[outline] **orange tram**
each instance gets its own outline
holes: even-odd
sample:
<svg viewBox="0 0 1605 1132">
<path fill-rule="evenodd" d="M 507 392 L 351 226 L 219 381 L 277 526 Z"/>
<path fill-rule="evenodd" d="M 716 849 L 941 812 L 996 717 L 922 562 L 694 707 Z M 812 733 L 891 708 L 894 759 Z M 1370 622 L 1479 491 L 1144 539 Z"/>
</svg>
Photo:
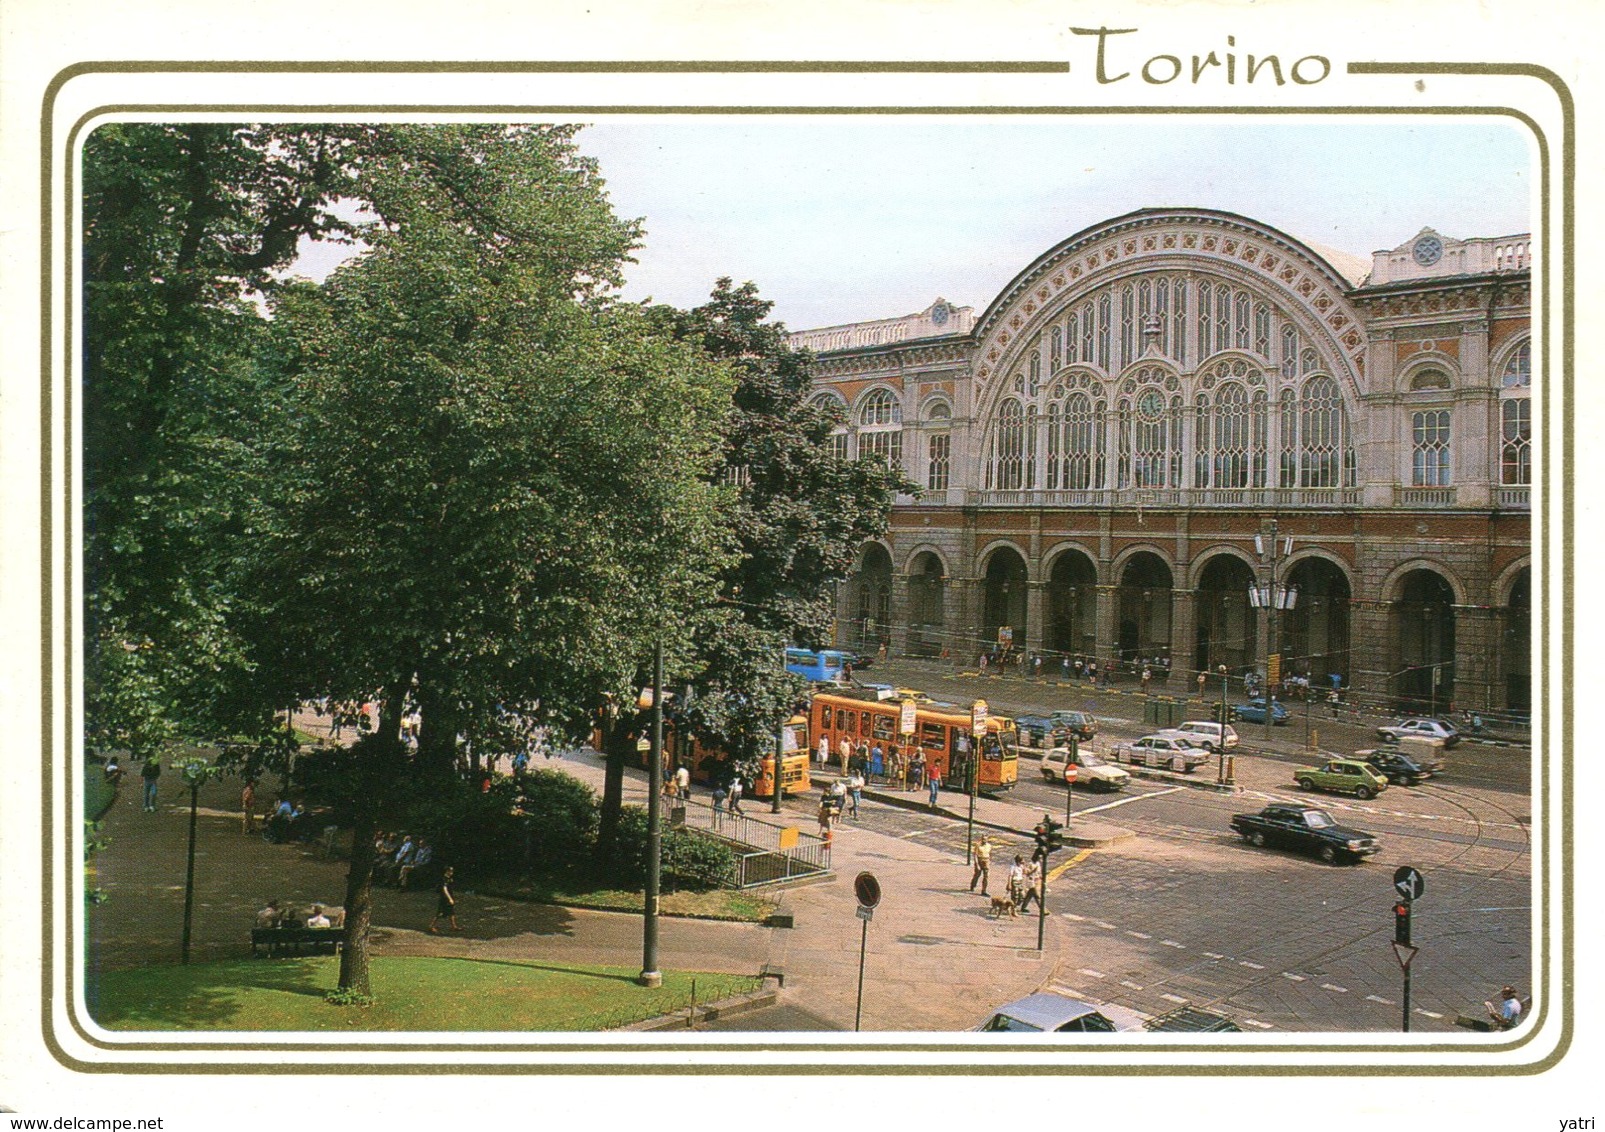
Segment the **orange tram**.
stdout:
<svg viewBox="0 0 1605 1132">
<path fill-rule="evenodd" d="M 1019 743 L 1012 718 L 989 716 L 981 742 L 979 763 L 973 764 L 974 745 L 971 714 L 959 705 L 924 702 L 917 703 L 914 735 L 899 735 L 902 703 L 897 699 L 880 700 L 872 691 L 845 691 L 817 693 L 813 698 L 809 716 L 808 748 L 816 751 L 821 736 L 827 737 L 832 761 L 837 759 L 841 739 L 846 738 L 856 747 L 860 742 L 911 757 L 917 748 L 923 752 L 927 765 L 935 766 L 945 787 L 966 790 L 973 765 L 978 792 L 992 796 L 1013 788 L 1018 778 L 1018 760 L 1013 748 Z"/>
<path fill-rule="evenodd" d="M 701 785 L 726 785 L 734 775 L 728 754 L 722 748 L 704 743 L 689 734 L 682 736 L 672 720 L 664 721 L 664 773 L 666 778 L 682 765 L 688 767 L 693 781 Z M 811 790 L 809 749 L 806 745 L 808 721 L 802 714 L 789 718 L 783 730 L 782 782 L 783 796 L 795 795 Z M 770 798 L 774 787 L 774 755 L 770 753 L 761 757 L 756 781 L 744 783 L 749 796 Z M 638 746 L 640 767 L 649 767 L 650 754 L 647 746 Z M 601 750 L 601 732 L 597 728 L 592 735 L 592 748 Z M 644 745 L 648 741 L 644 732 L 637 742 Z"/>
</svg>

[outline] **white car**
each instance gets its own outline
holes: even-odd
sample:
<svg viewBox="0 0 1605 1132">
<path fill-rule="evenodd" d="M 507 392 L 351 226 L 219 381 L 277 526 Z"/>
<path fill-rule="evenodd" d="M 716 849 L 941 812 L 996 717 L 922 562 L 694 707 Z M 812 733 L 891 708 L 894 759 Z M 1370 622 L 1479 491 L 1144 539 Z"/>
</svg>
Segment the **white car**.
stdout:
<svg viewBox="0 0 1605 1132">
<path fill-rule="evenodd" d="M 1409 737 L 1435 739 L 1441 741 L 1445 747 L 1453 747 L 1458 743 L 1460 737 L 1457 728 L 1444 720 L 1429 718 L 1404 719 L 1393 725 L 1378 727 L 1377 732 L 1379 738 L 1389 741 L 1397 741 L 1402 738 Z"/>
<path fill-rule="evenodd" d="M 1203 748 L 1198 737 L 1175 731 L 1169 731 L 1146 736 L 1116 749 L 1116 757 L 1123 761 L 1157 767 L 1175 767 L 1190 772 L 1209 760 L 1211 754 Z"/>
<path fill-rule="evenodd" d="M 1205 749 L 1214 752 L 1222 747 L 1222 732 L 1224 731 L 1224 748 L 1230 750 L 1238 746 L 1238 735 L 1232 726 L 1210 721 L 1184 721 L 1174 731 L 1194 736 Z"/>
<path fill-rule="evenodd" d="M 1078 749 L 1075 761 L 1077 772 L 1076 783 L 1092 789 L 1110 791 L 1119 791 L 1131 781 L 1131 774 L 1122 768 L 1114 765 L 1085 750 Z M 1041 765 L 1042 776 L 1046 781 L 1063 782 L 1066 766 L 1071 754 L 1067 747 L 1057 747 L 1045 753 Z"/>
</svg>

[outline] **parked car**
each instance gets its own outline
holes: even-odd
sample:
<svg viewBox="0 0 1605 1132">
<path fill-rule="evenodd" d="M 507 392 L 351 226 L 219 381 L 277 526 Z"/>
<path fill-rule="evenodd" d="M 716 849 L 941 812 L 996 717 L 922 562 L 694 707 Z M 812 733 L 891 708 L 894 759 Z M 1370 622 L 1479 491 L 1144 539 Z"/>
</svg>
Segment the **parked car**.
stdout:
<svg viewBox="0 0 1605 1132">
<path fill-rule="evenodd" d="M 1243 704 L 1232 705 L 1233 718 L 1242 722 L 1263 724 L 1266 720 L 1266 701 L 1262 698 L 1254 698 Z M 1285 725 L 1289 718 L 1289 713 L 1281 703 L 1273 700 L 1271 704 L 1272 725 Z"/>
<path fill-rule="evenodd" d="M 1342 860 L 1356 862 L 1379 851 L 1380 845 L 1375 835 L 1340 825 L 1325 810 L 1292 804 L 1273 804 L 1254 814 L 1236 814 L 1231 819 L 1231 826 L 1247 842 L 1257 847 L 1272 845 L 1315 854 L 1330 863 Z"/>
<path fill-rule="evenodd" d="M 1430 778 L 1432 774 L 1409 756 L 1389 747 L 1356 752 L 1356 758 L 1360 758 L 1391 783 L 1397 785 L 1414 786 Z"/>
<path fill-rule="evenodd" d="M 1015 723 L 1018 730 L 1019 741 L 1022 746 L 1034 748 L 1044 748 L 1052 746 L 1051 738 L 1055 728 L 1053 720 L 1047 716 L 1037 715 L 1023 715 L 1015 717 Z"/>
<path fill-rule="evenodd" d="M 1085 711 L 1073 710 L 1057 710 L 1050 713 L 1050 718 L 1053 722 L 1055 728 L 1073 733 L 1081 740 L 1090 740 L 1095 736 L 1097 729 L 1096 721 L 1093 715 Z"/>
<path fill-rule="evenodd" d="M 1377 727 L 1377 735 L 1385 741 L 1396 741 L 1406 737 L 1423 737 L 1440 740 L 1446 747 L 1454 747 L 1460 740 L 1458 729 L 1451 723 L 1445 720 L 1434 718 L 1413 718 L 1400 720 L 1395 724 Z"/>
<path fill-rule="evenodd" d="M 1142 1030 L 1142 1017 L 1134 1012 L 1110 1005 L 1098 1006 L 1055 993 L 1034 994 L 1002 1006 L 975 1030 L 979 1032 L 1056 1032 L 1105 1033 Z"/>
<path fill-rule="evenodd" d="M 1116 791 L 1121 789 L 1131 781 L 1130 772 L 1078 747 L 1075 760 L 1077 771 L 1076 784 L 1095 790 Z M 1063 782 L 1065 769 L 1070 757 L 1070 750 L 1065 747 L 1057 747 L 1044 754 L 1041 765 L 1042 777 L 1048 781 Z"/>
<path fill-rule="evenodd" d="M 1115 753 L 1117 759 L 1147 766 L 1170 767 L 1179 759 L 1183 770 L 1190 772 L 1210 759 L 1210 753 L 1195 742 L 1195 737 L 1176 733 L 1156 733 L 1117 747 Z"/>
<path fill-rule="evenodd" d="M 1236 731 L 1230 725 L 1212 721 L 1184 721 L 1173 730 L 1195 736 L 1208 751 L 1215 751 L 1221 749 L 1224 730 L 1224 748 L 1230 750 L 1237 747 L 1239 740 Z"/>
<path fill-rule="evenodd" d="M 1145 1029 L 1152 1032 L 1177 1032 L 1194 1033 L 1217 1032 L 1241 1032 L 1241 1027 L 1229 1017 L 1215 1012 L 1188 1006 L 1183 1006 L 1147 1021 L 1144 1025 Z"/>
<path fill-rule="evenodd" d="M 1294 780 L 1300 789 L 1353 794 L 1363 800 L 1373 798 L 1387 788 L 1389 780 L 1366 762 L 1355 759 L 1331 759 L 1320 766 L 1299 767 L 1294 773 Z"/>
</svg>

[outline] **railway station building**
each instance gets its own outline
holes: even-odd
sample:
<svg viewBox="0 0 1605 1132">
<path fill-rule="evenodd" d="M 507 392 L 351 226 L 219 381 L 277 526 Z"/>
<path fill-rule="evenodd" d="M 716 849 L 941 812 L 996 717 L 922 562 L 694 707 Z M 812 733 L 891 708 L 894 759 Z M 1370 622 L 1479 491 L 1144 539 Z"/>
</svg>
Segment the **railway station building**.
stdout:
<svg viewBox="0 0 1605 1132">
<path fill-rule="evenodd" d="M 1044 252 L 982 310 L 937 299 L 916 314 L 792 333 L 792 344 L 816 351 L 815 397 L 840 413 L 832 444 L 845 456 L 872 454 L 900 465 L 921 491 L 897 498 L 888 537 L 863 547 L 855 574 L 838 590 L 838 645 L 968 660 L 1000 651 L 1058 666 L 1067 655 L 1165 675 L 1175 693 L 1199 674 L 1306 676 L 1319 689 L 1336 676 L 1351 696 L 1403 707 L 1524 712 L 1530 703 L 1531 507 L 1534 453 L 1529 235 L 1457 238 L 1425 228 L 1364 264 L 1242 216 L 1208 209 L 1150 208 L 1092 225 Z"/>
</svg>

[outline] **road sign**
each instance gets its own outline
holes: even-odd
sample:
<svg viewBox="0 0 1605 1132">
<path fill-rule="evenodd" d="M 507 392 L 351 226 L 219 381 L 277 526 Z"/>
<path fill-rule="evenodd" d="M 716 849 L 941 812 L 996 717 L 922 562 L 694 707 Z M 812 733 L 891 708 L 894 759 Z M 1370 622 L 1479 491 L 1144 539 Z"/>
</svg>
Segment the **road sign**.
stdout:
<svg viewBox="0 0 1605 1132">
<path fill-rule="evenodd" d="M 860 906 L 855 911 L 856 916 L 867 923 L 873 920 L 874 916 L 874 908 L 870 906 Z"/>
<path fill-rule="evenodd" d="M 900 720 L 900 733 L 905 736 L 913 735 L 916 731 L 917 701 L 911 697 L 903 700 L 901 705 Z"/>
<path fill-rule="evenodd" d="M 1408 971 L 1412 961 L 1419 951 L 1418 947 L 1394 942 L 1392 946 L 1402 970 Z"/>
<path fill-rule="evenodd" d="M 1393 883 L 1395 888 L 1404 899 L 1412 901 L 1423 895 L 1425 890 L 1425 884 L 1424 879 L 1420 872 L 1414 868 L 1406 865 L 1398 868 L 1393 876 Z"/>
<path fill-rule="evenodd" d="M 858 874 L 854 882 L 854 888 L 859 904 L 865 908 L 871 909 L 879 904 L 881 897 L 881 890 L 878 881 L 874 875 L 866 871 Z"/>
<path fill-rule="evenodd" d="M 977 738 L 985 734 L 987 721 L 989 713 L 989 706 L 985 700 L 976 700 L 972 708 L 972 731 Z"/>
<path fill-rule="evenodd" d="M 640 752 L 646 752 L 651 749 L 651 745 L 650 741 L 647 737 L 643 737 L 636 743 L 636 749 Z"/>
<path fill-rule="evenodd" d="M 782 850 L 795 848 L 799 839 L 799 827 L 791 826 L 780 829 L 778 841 L 778 847 Z"/>
<path fill-rule="evenodd" d="M 1077 781 L 1078 773 L 1078 767 L 1073 763 L 1067 763 L 1064 772 L 1064 781 L 1068 784 L 1072 784 Z"/>
<path fill-rule="evenodd" d="M 1281 678 L 1281 659 L 1280 654 L 1270 654 L 1267 665 L 1267 683 L 1273 686 L 1279 683 Z"/>
</svg>

